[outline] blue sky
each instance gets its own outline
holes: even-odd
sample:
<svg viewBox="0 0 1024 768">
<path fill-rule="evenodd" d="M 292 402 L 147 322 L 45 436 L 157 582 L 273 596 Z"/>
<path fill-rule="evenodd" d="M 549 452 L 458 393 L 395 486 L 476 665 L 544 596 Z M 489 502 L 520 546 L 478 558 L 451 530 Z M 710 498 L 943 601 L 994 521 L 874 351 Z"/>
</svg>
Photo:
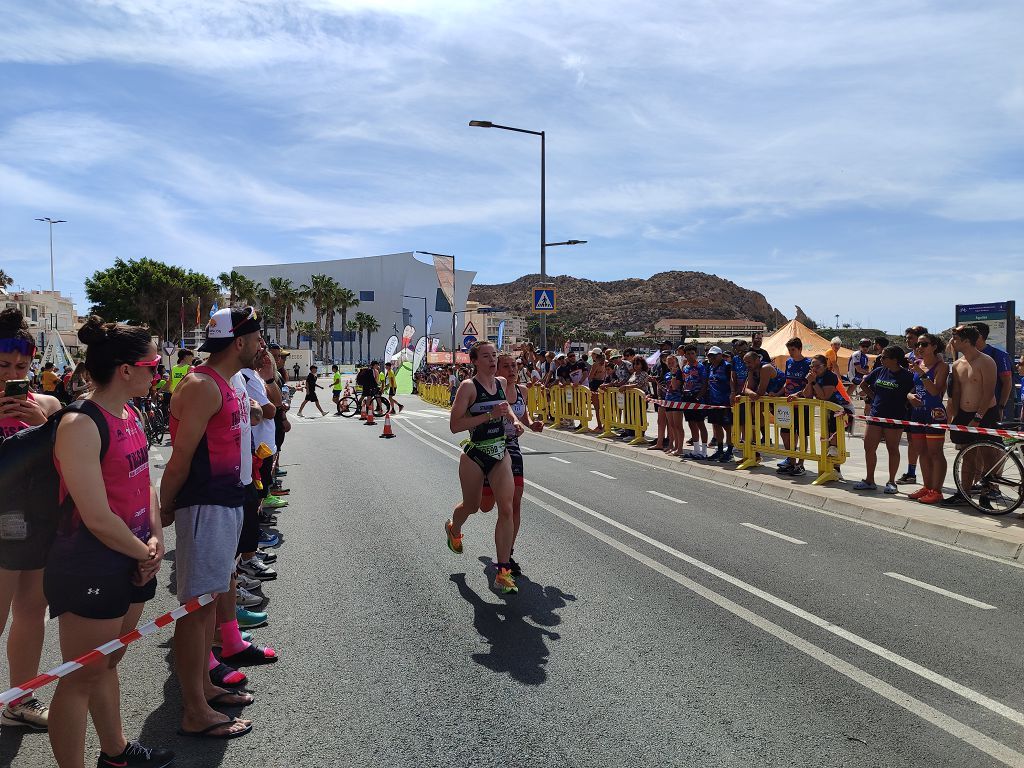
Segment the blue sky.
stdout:
<svg viewBox="0 0 1024 768">
<path fill-rule="evenodd" d="M 502 282 L 539 269 L 539 139 L 526 135 L 467 127 L 471 118 L 547 132 L 548 240 L 587 239 L 588 245 L 549 249 L 549 272 L 603 279 L 642 277 L 671 268 L 709 271 L 761 292 L 788 317 L 797 303 L 813 317 L 898 330 L 911 323 L 948 328 L 955 303 L 1024 298 L 1024 57 L 1020 43 L 1024 3 L 1012 0 L 976 4 L 906 0 L 692 0 L 688 2 L 518 2 L 103 0 L 80 3 L 8 0 L 0 33 L 0 265 L 26 289 L 49 286 L 45 215 L 69 220 L 54 229 L 59 288 L 84 305 L 83 278 L 119 257 L 155 257 L 214 275 L 237 264 L 352 257 L 419 249 L 457 254 L 460 267 L 479 271 L 478 282 Z"/>
</svg>

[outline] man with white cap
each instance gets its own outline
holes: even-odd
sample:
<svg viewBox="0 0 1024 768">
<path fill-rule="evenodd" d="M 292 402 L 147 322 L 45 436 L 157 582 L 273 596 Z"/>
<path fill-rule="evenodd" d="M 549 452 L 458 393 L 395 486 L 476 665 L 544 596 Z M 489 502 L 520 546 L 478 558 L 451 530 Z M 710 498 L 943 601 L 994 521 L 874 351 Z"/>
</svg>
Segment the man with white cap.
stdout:
<svg viewBox="0 0 1024 768">
<path fill-rule="evenodd" d="M 195 368 L 177 387 L 170 403 L 170 430 L 174 449 L 163 476 L 160 491 L 161 520 L 165 526 L 175 523 L 177 598 L 183 604 L 205 593 L 222 594 L 230 591 L 237 547 L 242 526 L 245 487 L 251 480 L 251 465 L 243 467 L 243 454 L 251 457 L 250 446 L 242 446 L 249 420 L 249 399 L 231 381 L 242 368 L 258 367 L 257 360 L 264 348 L 257 311 L 253 307 L 221 309 L 211 317 L 200 351 L 209 353 L 208 363 Z M 183 714 L 179 734 L 224 739 L 247 734 L 253 726 L 250 720 L 227 717 L 212 707 L 210 701 L 227 706 L 243 706 L 252 702 L 252 697 L 213 686 L 208 673 L 208 662 L 216 621 L 215 603 L 211 603 L 176 621 L 174 651 L 176 672 L 182 688 Z"/>
<path fill-rule="evenodd" d="M 717 446 L 715 453 L 708 457 L 709 461 L 729 462 L 732 458 L 733 448 L 731 435 L 732 417 L 732 365 L 719 346 L 712 346 L 707 350 L 708 362 L 708 387 L 705 401 L 709 405 L 725 406 L 724 408 L 708 410 L 707 422 L 712 425 Z"/>
</svg>

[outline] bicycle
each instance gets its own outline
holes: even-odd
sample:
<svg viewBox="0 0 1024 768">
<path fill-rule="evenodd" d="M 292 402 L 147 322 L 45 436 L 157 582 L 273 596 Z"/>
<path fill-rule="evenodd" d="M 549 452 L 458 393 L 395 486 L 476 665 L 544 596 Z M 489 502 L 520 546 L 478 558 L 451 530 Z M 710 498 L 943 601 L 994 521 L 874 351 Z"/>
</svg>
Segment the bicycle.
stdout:
<svg viewBox="0 0 1024 768">
<path fill-rule="evenodd" d="M 167 429 L 167 421 L 164 416 L 161 407 L 161 403 L 147 397 L 137 401 L 136 405 L 147 440 L 150 447 L 162 445 Z"/>
<path fill-rule="evenodd" d="M 970 444 L 958 453 L 953 464 L 954 478 L 958 492 L 965 497 L 971 506 L 982 513 L 995 516 L 1008 514 L 1019 508 L 1024 500 L 1024 438 L 1005 437 L 1001 442 L 979 442 Z M 1008 421 L 997 424 L 998 429 L 1024 431 L 1024 421 Z M 969 488 L 964 488 L 963 469 L 965 464 L 974 470 L 970 473 L 974 480 Z"/>
<path fill-rule="evenodd" d="M 344 392 L 338 403 L 338 407 L 342 416 L 346 418 L 350 418 L 362 412 L 363 404 L 365 397 L 361 390 L 352 391 L 348 386 Z M 375 393 L 369 396 L 374 400 L 379 400 L 379 408 L 374 411 L 374 417 L 382 417 L 386 415 L 390 412 L 390 404 L 387 397 L 382 393 Z"/>
</svg>

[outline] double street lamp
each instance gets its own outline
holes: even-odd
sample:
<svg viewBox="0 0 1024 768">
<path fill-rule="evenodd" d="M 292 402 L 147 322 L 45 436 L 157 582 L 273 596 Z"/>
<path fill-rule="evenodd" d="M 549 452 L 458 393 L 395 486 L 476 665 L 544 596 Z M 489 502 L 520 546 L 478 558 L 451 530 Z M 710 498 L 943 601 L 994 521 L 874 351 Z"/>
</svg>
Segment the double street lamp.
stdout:
<svg viewBox="0 0 1024 768">
<path fill-rule="evenodd" d="M 518 128 L 496 124 L 490 121 L 470 120 L 469 127 L 494 128 L 539 136 L 541 144 L 541 167 L 540 224 L 540 262 L 541 284 L 546 285 L 547 281 L 546 258 L 546 248 L 556 245 L 575 245 L 587 242 L 580 240 L 570 240 L 558 243 L 546 243 L 546 183 L 545 132 Z M 547 319 L 546 314 L 541 314 L 541 345 L 543 349 L 547 349 Z"/>
<path fill-rule="evenodd" d="M 48 223 L 49 227 L 50 264 L 51 270 L 51 292 L 55 291 L 54 271 L 53 248 L 53 224 L 66 223 L 66 220 L 56 220 L 48 217 L 34 219 L 37 221 Z"/>
</svg>

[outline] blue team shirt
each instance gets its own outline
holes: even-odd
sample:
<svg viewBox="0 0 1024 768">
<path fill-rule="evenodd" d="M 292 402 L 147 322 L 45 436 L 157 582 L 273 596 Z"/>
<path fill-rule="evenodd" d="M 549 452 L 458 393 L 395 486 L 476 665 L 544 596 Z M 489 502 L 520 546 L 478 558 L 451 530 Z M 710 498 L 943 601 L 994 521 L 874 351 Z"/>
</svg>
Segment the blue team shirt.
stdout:
<svg viewBox="0 0 1024 768">
<path fill-rule="evenodd" d="M 806 357 L 799 361 L 794 360 L 791 358 L 787 359 L 785 369 L 785 380 L 784 391 L 786 395 L 796 394 L 801 392 L 806 387 L 806 381 L 810 371 L 811 358 Z"/>
<path fill-rule="evenodd" d="M 697 363 L 696 365 L 686 364 L 683 368 L 683 391 L 689 393 L 694 393 L 699 392 L 708 376 L 707 369 L 704 363 Z"/>
<path fill-rule="evenodd" d="M 737 380 L 741 386 L 748 376 L 748 369 L 742 358 L 739 354 L 732 357 L 732 367 L 735 372 Z"/>
<path fill-rule="evenodd" d="M 714 405 L 726 405 L 730 404 L 732 391 L 731 386 L 731 365 L 723 359 L 718 365 L 710 369 L 709 376 L 709 388 L 707 394 L 707 403 Z"/>
<path fill-rule="evenodd" d="M 1005 352 L 987 343 L 982 352 L 991 357 L 995 361 L 997 369 L 997 377 L 995 393 L 997 402 L 997 405 L 1001 397 L 1005 374 L 1010 373 L 1010 386 L 1012 386 L 1012 380 L 1013 365 L 1010 356 Z"/>
</svg>

